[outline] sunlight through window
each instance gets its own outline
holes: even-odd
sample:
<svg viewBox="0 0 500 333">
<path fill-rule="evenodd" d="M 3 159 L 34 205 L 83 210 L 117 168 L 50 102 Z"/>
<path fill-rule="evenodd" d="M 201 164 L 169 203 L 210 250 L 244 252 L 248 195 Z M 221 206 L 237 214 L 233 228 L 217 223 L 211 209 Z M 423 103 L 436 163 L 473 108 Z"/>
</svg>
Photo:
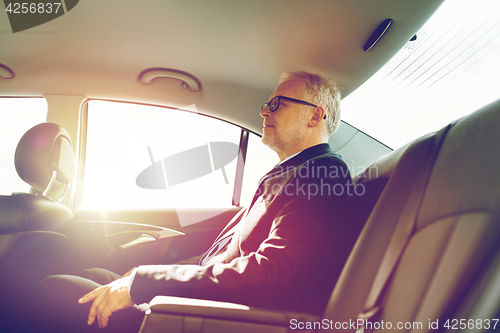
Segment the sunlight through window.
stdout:
<svg viewBox="0 0 500 333">
<path fill-rule="evenodd" d="M 417 40 L 408 42 L 391 60 L 361 87 L 342 101 L 343 119 L 354 126 L 391 147 L 396 148 L 424 134 L 438 130 L 452 121 L 469 114 L 500 98 L 497 81 L 500 74 L 500 1 L 494 0 L 480 0 L 473 3 L 467 0 L 447 0 L 417 33 Z"/>
</svg>

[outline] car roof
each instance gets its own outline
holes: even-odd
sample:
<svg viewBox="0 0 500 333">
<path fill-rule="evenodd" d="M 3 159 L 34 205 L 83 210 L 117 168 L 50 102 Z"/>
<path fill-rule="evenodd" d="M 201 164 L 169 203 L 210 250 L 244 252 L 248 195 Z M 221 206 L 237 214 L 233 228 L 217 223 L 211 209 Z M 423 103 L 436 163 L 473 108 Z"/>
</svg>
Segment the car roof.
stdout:
<svg viewBox="0 0 500 333">
<path fill-rule="evenodd" d="M 195 104 L 198 111 L 233 122 L 257 132 L 261 131 L 260 105 L 267 100 L 274 88 L 281 72 L 297 70 L 320 72 L 335 78 L 344 96 L 355 90 L 382 66 L 406 43 L 434 12 L 442 1 L 358 0 L 300 1 L 175 1 L 88 0 L 79 2 L 63 15 L 47 23 L 13 34 L 5 10 L 0 21 L 0 63 L 10 68 L 16 74 L 13 80 L 0 80 L 0 91 L 3 96 L 36 96 L 52 94 L 72 95 L 178 106 Z M 202 88 L 201 93 L 183 89 L 179 81 L 155 79 L 150 85 L 141 84 L 138 79 L 141 72 L 151 68 L 167 68 L 189 73 L 200 81 Z M 389 17 L 393 20 L 393 25 L 369 53 L 363 50 L 363 45 L 378 26 Z"/>
</svg>

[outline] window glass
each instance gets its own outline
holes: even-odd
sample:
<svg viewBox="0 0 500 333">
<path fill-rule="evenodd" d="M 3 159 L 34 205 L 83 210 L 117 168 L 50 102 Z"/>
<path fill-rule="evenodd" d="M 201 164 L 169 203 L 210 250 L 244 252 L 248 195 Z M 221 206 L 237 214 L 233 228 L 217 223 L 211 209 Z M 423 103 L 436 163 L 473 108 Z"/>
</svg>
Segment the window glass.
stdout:
<svg viewBox="0 0 500 333">
<path fill-rule="evenodd" d="M 18 142 L 26 131 L 37 124 L 45 122 L 47 115 L 47 101 L 43 98 L 0 98 L 0 195 L 9 195 L 13 192 L 29 192 L 30 186 L 22 180 L 20 178 L 15 170 L 14 159 L 15 152 Z"/>
<path fill-rule="evenodd" d="M 200 115 L 196 113 L 142 105 L 101 101 L 90 101 L 88 105 L 88 123 L 82 208 L 222 208 L 231 207 L 241 128 L 220 120 Z"/>
<path fill-rule="evenodd" d="M 500 73 L 500 0 L 491 0 L 475 3 L 468 0 L 446 0 L 443 4 L 416 34 L 416 38 L 410 41 L 375 74 L 360 87 L 342 101 L 342 110 L 343 120 L 394 149 L 427 133 L 438 130 L 454 120 L 463 117 L 500 98 L 500 91 L 497 84 Z"/>
<path fill-rule="evenodd" d="M 251 133 L 249 137 L 243 180 L 241 199 L 241 205 L 248 207 L 257 188 L 259 180 L 277 164 L 280 162 L 277 154 L 269 148 L 263 144 L 260 137 Z"/>
</svg>

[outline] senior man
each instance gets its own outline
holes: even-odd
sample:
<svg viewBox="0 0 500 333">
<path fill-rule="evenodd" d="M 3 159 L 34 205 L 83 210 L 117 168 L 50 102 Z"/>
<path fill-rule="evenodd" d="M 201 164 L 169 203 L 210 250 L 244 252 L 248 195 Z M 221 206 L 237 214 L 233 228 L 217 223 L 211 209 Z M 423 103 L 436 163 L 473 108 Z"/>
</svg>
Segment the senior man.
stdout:
<svg viewBox="0 0 500 333">
<path fill-rule="evenodd" d="M 321 313 L 337 278 L 361 228 L 361 223 L 349 217 L 353 191 L 349 170 L 338 154 L 332 152 L 327 142 L 340 123 L 340 94 L 334 82 L 320 75 L 303 72 L 283 73 L 276 89 L 259 114 L 264 118 L 262 142 L 277 153 L 281 162 L 261 179 L 258 188 L 248 209 L 230 222 L 197 264 L 139 266 L 122 278 L 108 272 L 94 272 L 95 276 L 107 275 L 111 283 L 100 285 L 88 279 L 66 276 L 53 276 L 42 281 L 39 287 L 39 302 L 49 322 L 55 326 L 68 319 L 77 326 L 76 320 L 92 325 L 97 321 L 100 328 L 123 325 L 120 330 L 137 331 L 142 314 L 136 310 L 138 304 L 147 303 L 156 295 L 182 296 L 227 301 L 285 309 Z M 85 312 L 85 318 L 76 319 L 79 312 Z M 135 325 L 123 324 L 135 320 Z"/>
</svg>

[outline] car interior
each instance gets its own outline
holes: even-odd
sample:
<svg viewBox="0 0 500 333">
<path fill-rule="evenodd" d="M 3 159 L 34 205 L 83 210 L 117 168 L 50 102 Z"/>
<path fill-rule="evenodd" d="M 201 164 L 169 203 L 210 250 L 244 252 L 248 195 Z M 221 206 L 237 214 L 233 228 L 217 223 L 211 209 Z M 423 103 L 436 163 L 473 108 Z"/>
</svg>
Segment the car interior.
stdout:
<svg viewBox="0 0 500 333">
<path fill-rule="evenodd" d="M 343 121 L 328 143 L 343 158 L 360 193 L 356 193 L 356 211 L 352 216 L 365 224 L 347 260 L 322 313 L 297 312 L 209 300 L 158 295 L 151 302 L 139 332 L 313 332 L 328 331 L 377 332 L 493 332 L 500 329 L 500 175 L 500 102 L 495 80 L 500 72 L 500 5 L 494 1 L 429 0 L 423 1 L 377 0 L 201 1 L 61 0 L 49 16 L 47 2 L 38 1 L 34 11 L 20 1 L 5 1 L 0 18 L 0 328 L 2 332 L 33 332 L 20 323 L 32 309 L 37 284 L 51 274 L 76 274 L 85 268 L 100 267 L 122 274 L 141 264 L 174 264 L 204 253 L 227 223 L 248 206 L 261 176 L 279 161 L 275 153 L 262 144 L 260 106 L 268 101 L 282 72 L 305 70 L 334 78 L 342 93 Z M 391 94 L 361 95 L 375 86 Z M 383 113 L 399 100 L 395 114 Z M 436 38 L 432 30 L 446 31 Z M 325 266 L 334 254 L 325 254 Z M 422 101 L 429 94 L 435 99 Z M 385 140 L 392 131 L 395 138 Z"/>
</svg>

